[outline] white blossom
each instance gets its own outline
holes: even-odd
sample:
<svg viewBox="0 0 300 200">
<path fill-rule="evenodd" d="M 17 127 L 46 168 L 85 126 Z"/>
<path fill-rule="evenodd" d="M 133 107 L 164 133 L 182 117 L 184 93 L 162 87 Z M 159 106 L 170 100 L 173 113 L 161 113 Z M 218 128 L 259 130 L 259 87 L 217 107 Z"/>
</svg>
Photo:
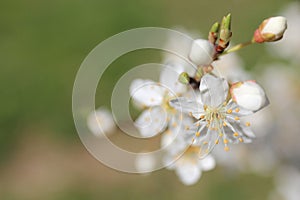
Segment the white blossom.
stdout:
<svg viewBox="0 0 300 200">
<path fill-rule="evenodd" d="M 101 107 L 97 109 L 89 114 L 87 118 L 87 125 L 89 129 L 94 135 L 98 137 L 102 137 L 105 133 L 105 135 L 113 133 L 113 132 L 116 128 L 116 126 L 112 115 L 110 111 L 107 109 L 103 107 Z"/>
<path fill-rule="evenodd" d="M 250 128 L 250 123 L 246 122 L 245 124 L 241 122 L 240 118 L 254 113 L 253 111 L 247 110 L 239 106 L 233 101 L 227 99 L 228 95 L 228 84 L 226 80 L 208 74 L 202 77 L 199 89 L 201 98 L 201 103 L 195 99 L 179 98 L 170 100 L 170 105 L 179 110 L 189 113 L 193 116 L 198 118 L 197 122 L 187 130 L 185 135 L 190 136 L 190 140 L 191 144 L 200 147 L 199 157 L 205 157 L 222 138 L 225 152 L 229 150 L 228 143 L 251 142 L 251 138 L 255 137 Z"/>
</svg>

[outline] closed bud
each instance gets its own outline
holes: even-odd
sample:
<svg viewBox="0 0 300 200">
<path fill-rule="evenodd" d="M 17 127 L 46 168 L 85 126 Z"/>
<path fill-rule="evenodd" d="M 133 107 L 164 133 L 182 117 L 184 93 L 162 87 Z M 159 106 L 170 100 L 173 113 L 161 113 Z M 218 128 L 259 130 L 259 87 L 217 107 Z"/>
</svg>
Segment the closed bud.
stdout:
<svg viewBox="0 0 300 200">
<path fill-rule="evenodd" d="M 219 28 L 220 30 L 220 24 L 217 22 L 213 24 L 211 28 L 208 36 L 208 40 L 213 44 L 215 44 L 218 38 Z"/>
<path fill-rule="evenodd" d="M 205 66 L 211 64 L 211 63 L 214 59 L 216 52 L 213 44 L 207 40 L 199 39 L 195 40 L 194 39 L 189 55 L 189 59 L 198 66 Z"/>
<path fill-rule="evenodd" d="M 231 87 L 230 91 L 233 101 L 237 103 L 240 107 L 253 111 L 257 111 L 268 105 L 269 102 L 264 91 L 259 84 L 258 84 L 254 81 L 250 80 L 252 81 L 249 81 L 234 83 Z"/>
<path fill-rule="evenodd" d="M 190 78 L 189 76 L 186 72 L 182 72 L 179 76 L 178 81 L 181 83 L 186 85 L 189 84 Z"/>
<path fill-rule="evenodd" d="M 287 28 L 287 22 L 286 18 L 281 16 L 276 16 L 278 17 L 272 17 L 267 19 L 263 21 L 259 27 L 255 32 L 253 38 L 254 41 L 258 43 L 269 42 L 277 41 L 281 39 L 282 38 L 284 33 Z"/>
</svg>

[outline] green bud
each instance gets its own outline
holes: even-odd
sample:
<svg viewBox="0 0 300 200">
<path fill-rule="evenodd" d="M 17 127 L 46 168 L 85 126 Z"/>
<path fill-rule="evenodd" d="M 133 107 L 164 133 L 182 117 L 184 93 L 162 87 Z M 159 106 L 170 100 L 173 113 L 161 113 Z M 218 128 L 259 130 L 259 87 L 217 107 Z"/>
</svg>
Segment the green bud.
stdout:
<svg viewBox="0 0 300 200">
<path fill-rule="evenodd" d="M 190 78 L 189 76 L 186 72 L 182 72 L 179 76 L 178 81 L 181 83 L 186 85 L 189 84 Z"/>
<path fill-rule="evenodd" d="M 220 24 L 217 22 L 213 24 L 211 28 L 208 36 L 208 40 L 213 44 L 215 44 L 218 38 L 219 28 L 220 30 Z"/>
<path fill-rule="evenodd" d="M 228 46 L 230 42 L 232 34 L 231 29 L 231 14 L 227 14 L 229 15 L 223 17 L 220 30 L 219 42 L 217 47 L 217 51 L 218 53 L 222 53 Z"/>
<path fill-rule="evenodd" d="M 222 21 L 222 25 L 223 29 L 230 30 L 231 30 L 231 14 L 229 13 L 228 15 L 224 17 Z"/>
<path fill-rule="evenodd" d="M 218 33 L 219 32 L 220 24 L 217 22 L 213 24 L 210 30 L 210 32 L 214 33 Z"/>
</svg>

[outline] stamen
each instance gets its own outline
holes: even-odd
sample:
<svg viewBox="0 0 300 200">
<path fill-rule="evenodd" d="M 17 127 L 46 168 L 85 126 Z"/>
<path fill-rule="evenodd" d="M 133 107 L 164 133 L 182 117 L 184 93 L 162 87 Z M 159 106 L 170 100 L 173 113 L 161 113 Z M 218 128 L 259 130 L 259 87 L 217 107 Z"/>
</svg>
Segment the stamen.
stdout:
<svg viewBox="0 0 300 200">
<path fill-rule="evenodd" d="M 209 143 L 206 141 L 204 141 L 203 144 L 206 145 Z"/>
<path fill-rule="evenodd" d="M 224 149 L 227 153 L 229 150 L 230 150 L 228 146 L 225 146 Z"/>
<path fill-rule="evenodd" d="M 201 131 L 198 131 L 194 134 L 198 137 L 199 137 L 201 133 L 199 132 Z"/>
<path fill-rule="evenodd" d="M 205 115 L 201 115 L 200 118 L 200 119 L 204 119 L 205 117 Z"/>
<path fill-rule="evenodd" d="M 236 132 L 232 135 L 236 137 L 240 135 Z"/>
<path fill-rule="evenodd" d="M 205 111 L 207 109 L 207 105 L 205 105 L 203 107 Z"/>
<path fill-rule="evenodd" d="M 228 114 L 231 114 L 232 112 L 231 108 L 230 110 L 229 108 L 227 111 Z"/>
<path fill-rule="evenodd" d="M 240 110 L 241 109 L 237 108 L 236 107 L 235 112 L 239 112 Z"/>
<path fill-rule="evenodd" d="M 223 126 L 226 127 L 227 126 L 226 122 L 223 122 Z"/>
<path fill-rule="evenodd" d="M 243 138 L 239 138 L 240 143 L 241 142 L 244 142 Z"/>
<path fill-rule="evenodd" d="M 198 128 L 200 126 L 200 122 L 197 122 L 196 125 Z"/>
<path fill-rule="evenodd" d="M 221 137 L 223 137 L 223 134 L 221 133 L 218 135 Z"/>
<path fill-rule="evenodd" d="M 185 130 L 189 130 L 190 128 L 190 127 L 186 125 L 185 128 Z"/>
<path fill-rule="evenodd" d="M 215 144 L 218 144 L 219 143 L 219 139 L 216 139 L 215 142 Z"/>
<path fill-rule="evenodd" d="M 240 118 L 236 116 L 236 117 L 234 118 L 237 122 Z"/>
<path fill-rule="evenodd" d="M 249 126 L 251 125 L 250 122 L 246 122 L 246 126 L 250 127 Z"/>
<path fill-rule="evenodd" d="M 228 144 L 228 140 L 226 139 L 223 140 L 224 144 Z"/>
</svg>

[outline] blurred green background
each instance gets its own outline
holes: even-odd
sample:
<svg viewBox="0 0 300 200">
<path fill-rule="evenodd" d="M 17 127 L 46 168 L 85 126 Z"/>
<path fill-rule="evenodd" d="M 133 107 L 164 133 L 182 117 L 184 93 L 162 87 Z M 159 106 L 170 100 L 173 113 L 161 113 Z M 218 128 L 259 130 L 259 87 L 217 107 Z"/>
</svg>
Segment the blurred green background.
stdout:
<svg viewBox="0 0 300 200">
<path fill-rule="evenodd" d="M 205 174 L 197 185 L 189 187 L 182 185 L 172 171 L 161 170 L 149 176 L 142 176 L 119 173 L 104 166 L 93 158 L 85 149 L 81 143 L 74 127 L 71 108 L 73 83 L 81 62 L 98 43 L 119 32 L 138 27 L 153 26 L 171 28 L 178 26 L 204 33 L 208 31 L 211 24 L 229 12 L 233 14 L 233 38 L 235 42 L 244 41 L 251 37 L 253 31 L 263 18 L 275 15 L 289 1 L 275 0 L 251 0 L 205 1 L 201 0 L 171 1 L 164 0 L 142 1 L 135 0 L 129 1 L 112 0 L 108 1 L 60 0 L 45 1 L 31 0 L 1 0 L 0 5 L 0 94 L 0 199 L 8 200 L 23 199 L 53 199 L 57 200 L 66 199 L 190 199 L 230 200 L 234 199 L 253 200 L 265 200 L 272 185 L 271 179 L 249 174 L 233 178 L 225 176 L 221 168 Z M 112 83 L 125 71 L 139 64 L 150 62 L 160 62 L 159 54 L 148 51 L 144 51 L 123 57 L 113 63 L 114 67 L 107 72 L 110 76 L 104 80 L 104 90 L 96 104 L 104 104 L 109 105 L 109 95 L 113 87 Z M 259 61 L 264 59 L 265 50 L 263 45 L 244 49 L 240 53 L 249 69 Z"/>
</svg>

